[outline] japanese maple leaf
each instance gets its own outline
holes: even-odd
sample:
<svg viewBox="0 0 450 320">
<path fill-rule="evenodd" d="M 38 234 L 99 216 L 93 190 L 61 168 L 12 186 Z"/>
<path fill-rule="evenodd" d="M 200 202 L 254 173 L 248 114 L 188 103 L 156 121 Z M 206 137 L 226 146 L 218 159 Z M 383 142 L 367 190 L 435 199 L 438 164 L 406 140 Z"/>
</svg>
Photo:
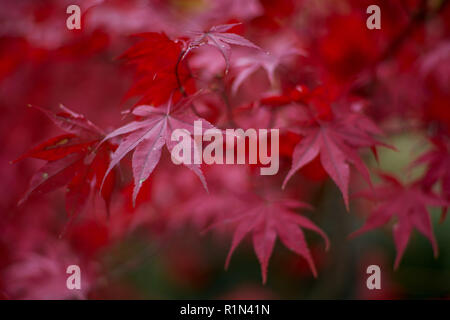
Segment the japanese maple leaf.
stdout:
<svg viewBox="0 0 450 320">
<path fill-rule="evenodd" d="M 81 212 L 87 204 L 89 199 L 93 196 L 93 190 L 100 190 L 100 185 L 109 162 L 110 153 L 114 146 L 108 143 L 96 149 L 96 147 L 104 136 L 102 130 L 88 120 L 82 115 L 76 113 L 61 105 L 62 112 L 56 114 L 42 108 L 34 107 L 44 113 L 59 127 L 68 133 L 51 139 L 37 146 L 15 161 L 18 161 L 27 157 L 41 159 L 49 161 L 35 173 L 31 180 L 29 188 L 25 195 L 18 203 L 22 204 L 32 194 L 49 192 L 64 186 L 67 188 L 66 199 L 66 208 L 70 216 Z M 108 208 L 111 195 L 115 181 L 115 175 L 111 175 L 108 179 L 106 185 L 101 194 Z"/>
<path fill-rule="evenodd" d="M 135 115 L 143 118 L 143 121 L 134 121 L 113 131 L 105 137 L 104 141 L 108 140 L 117 136 L 126 135 L 122 140 L 113 155 L 105 176 L 105 180 L 109 173 L 130 151 L 134 150 L 132 162 L 134 180 L 133 203 L 134 203 L 141 187 L 143 182 L 148 178 L 158 163 L 160 159 L 162 148 L 164 144 L 170 153 L 178 142 L 171 140 L 171 135 L 174 130 L 179 129 L 186 129 L 190 134 L 194 135 L 194 121 L 202 121 L 202 131 L 213 127 L 210 123 L 203 119 L 199 118 L 192 113 L 190 108 L 187 108 L 198 95 L 198 93 L 181 100 L 172 107 L 172 98 L 166 103 L 166 111 L 145 105 L 138 106 L 131 112 Z M 199 164 L 184 164 L 199 177 L 206 190 L 207 186 Z M 190 143 L 192 152 L 198 152 L 195 141 L 191 135 Z"/>
<path fill-rule="evenodd" d="M 431 190 L 434 185 L 439 181 L 441 185 L 441 193 L 444 200 L 450 203 L 450 150 L 449 143 L 442 140 L 433 140 L 434 148 L 424 154 L 414 161 L 413 166 L 421 164 L 427 164 L 427 171 L 421 181 L 422 186 L 424 186 L 426 190 Z M 441 222 L 444 221 L 447 212 L 447 208 L 446 206 L 442 208 Z"/>
<path fill-rule="evenodd" d="M 151 104 L 157 106 L 164 104 L 169 98 L 174 90 L 181 86 L 188 92 L 193 92 L 193 83 L 186 65 L 187 64 L 181 63 L 182 47 L 182 43 L 170 39 L 163 33 L 148 32 L 136 35 L 139 41 L 125 52 L 121 57 L 126 63 L 134 66 L 136 70 L 136 76 L 137 80 L 130 89 L 124 99 L 140 95 L 141 99 L 134 105 L 147 104 Z"/>
<path fill-rule="evenodd" d="M 301 215 L 294 213 L 292 209 L 301 208 L 310 208 L 309 205 L 299 201 L 291 200 L 268 200 L 250 196 L 246 198 L 247 204 L 233 214 L 233 217 L 226 219 L 218 223 L 233 222 L 237 223 L 231 245 L 224 268 L 228 268 L 231 257 L 234 251 L 247 234 L 251 234 L 252 236 L 254 250 L 260 263 L 263 281 L 264 284 L 267 279 L 267 273 L 268 265 L 274 246 L 277 236 L 285 246 L 306 260 L 314 276 L 317 277 L 317 271 L 312 257 L 306 242 L 302 228 L 308 229 L 316 232 L 324 239 L 327 250 L 329 246 L 329 242 L 325 233 L 311 221 L 307 218 Z"/>
<path fill-rule="evenodd" d="M 302 119 L 303 123 L 298 132 L 304 137 L 295 147 L 293 154 L 292 166 L 287 175 L 283 183 L 283 189 L 294 173 L 312 161 L 318 156 L 323 167 L 330 177 L 336 184 L 342 193 L 347 210 L 349 206 L 348 199 L 348 188 L 350 176 L 350 164 L 352 164 L 362 175 L 369 184 L 371 184 L 370 175 L 366 166 L 358 154 L 358 149 L 364 147 L 370 147 L 374 148 L 378 145 L 388 146 L 373 138 L 373 136 L 381 133 L 371 120 L 361 114 L 347 112 L 340 114 L 331 114 L 325 113 L 327 117 L 332 118 L 324 120 L 314 115 L 307 115 L 305 119 Z"/>
<path fill-rule="evenodd" d="M 427 206 L 442 206 L 448 204 L 435 195 L 424 191 L 418 183 L 414 183 L 410 185 L 404 185 L 394 177 L 386 174 L 380 174 L 383 183 L 373 189 L 360 192 L 356 195 L 375 201 L 379 203 L 371 213 L 369 217 L 361 228 L 350 235 L 350 237 L 354 237 L 371 230 L 382 226 L 386 224 L 395 216 L 397 221 L 393 229 L 394 242 L 397 250 L 397 254 L 394 267 L 397 268 L 404 253 L 413 230 L 416 229 L 430 240 L 435 257 L 438 253 L 438 249 L 432 226 L 430 216 L 427 210 Z"/>
<path fill-rule="evenodd" d="M 273 53 L 268 53 L 260 51 L 255 52 L 253 55 L 247 55 L 243 57 L 237 58 L 234 64 L 239 70 L 235 79 L 232 86 L 232 92 L 236 93 L 239 88 L 244 81 L 252 74 L 261 68 L 266 72 L 272 86 L 275 82 L 275 73 L 276 69 L 283 61 L 291 56 L 296 55 L 305 55 L 305 53 L 299 49 L 295 48 L 286 48 L 286 50 L 281 51 Z"/>
<path fill-rule="evenodd" d="M 224 58 L 226 65 L 226 73 L 228 72 L 229 66 L 229 62 L 231 53 L 231 49 L 230 45 L 236 45 L 253 48 L 261 50 L 259 47 L 241 36 L 234 33 L 225 32 L 242 23 L 236 23 L 234 24 L 230 24 L 213 26 L 212 28 L 205 32 L 190 32 L 193 36 L 189 44 L 184 56 L 186 56 L 188 52 L 195 48 L 199 47 L 203 45 L 210 45 L 216 47 L 220 52 Z"/>
</svg>

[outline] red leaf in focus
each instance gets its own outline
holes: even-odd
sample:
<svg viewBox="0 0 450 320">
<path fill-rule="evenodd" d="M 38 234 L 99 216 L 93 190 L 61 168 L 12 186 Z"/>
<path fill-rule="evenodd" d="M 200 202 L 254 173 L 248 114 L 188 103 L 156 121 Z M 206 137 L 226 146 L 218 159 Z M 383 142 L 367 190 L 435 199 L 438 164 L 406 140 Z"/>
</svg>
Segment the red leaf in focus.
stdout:
<svg viewBox="0 0 450 320">
<path fill-rule="evenodd" d="M 226 73 L 228 72 L 229 66 L 229 62 L 231 53 L 231 49 L 230 45 L 236 45 L 253 48 L 261 50 L 259 47 L 241 36 L 234 33 L 225 32 L 240 24 L 239 22 L 235 24 L 218 25 L 213 27 L 209 30 L 205 32 L 192 32 L 193 37 L 186 52 L 186 54 L 192 49 L 204 45 L 210 45 L 216 47 L 220 52 L 224 58 L 226 65 Z"/>
<path fill-rule="evenodd" d="M 203 119 L 196 117 L 186 106 L 190 105 L 197 94 L 181 100 L 173 107 L 171 98 L 166 105 L 166 112 L 146 105 L 139 106 L 133 110 L 133 114 L 140 117 L 144 117 L 142 121 L 134 121 L 108 134 L 103 141 L 122 135 L 127 135 L 121 142 L 112 156 L 105 178 L 105 180 L 109 173 L 130 151 L 134 150 L 133 157 L 133 171 L 134 181 L 133 204 L 134 204 L 142 184 L 150 175 L 158 163 L 160 159 L 162 148 L 165 144 L 170 153 L 177 143 L 171 140 L 171 134 L 176 129 L 186 129 L 190 134 L 194 135 L 194 121 L 201 121 L 203 130 L 214 127 Z M 206 190 L 207 189 L 206 182 L 200 168 L 200 165 L 194 163 L 185 165 L 190 169 L 199 177 Z M 196 146 L 194 141 L 191 136 L 190 141 L 191 150 L 195 150 Z"/>
</svg>

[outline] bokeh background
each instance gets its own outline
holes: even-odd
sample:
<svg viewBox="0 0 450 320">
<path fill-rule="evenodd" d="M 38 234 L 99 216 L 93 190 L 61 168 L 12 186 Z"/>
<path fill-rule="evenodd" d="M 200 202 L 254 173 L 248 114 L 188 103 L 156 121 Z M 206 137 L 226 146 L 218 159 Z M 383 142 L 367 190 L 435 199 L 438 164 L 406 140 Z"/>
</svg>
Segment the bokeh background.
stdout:
<svg viewBox="0 0 450 320">
<path fill-rule="evenodd" d="M 114 194 L 110 219 L 106 218 L 93 206 L 60 238 L 67 220 L 63 190 L 33 198 L 18 208 L 17 202 L 26 190 L 32 175 L 44 162 L 28 159 L 14 164 L 10 163 L 33 146 L 61 133 L 42 113 L 26 106 L 32 104 L 54 110 L 61 103 L 82 114 L 108 131 L 122 124 L 120 112 L 131 107 L 136 100 L 124 98 L 134 80 L 133 70 L 118 57 L 135 42 L 131 34 L 150 31 L 163 31 L 172 38 L 187 30 L 203 30 L 217 24 L 243 22 L 245 36 L 256 43 L 265 38 L 274 39 L 284 34 L 293 35 L 309 56 L 296 60 L 288 73 L 298 81 L 318 71 L 333 82 L 346 83 L 362 73 L 358 89 L 368 102 L 369 113 L 386 134 L 385 141 L 399 150 L 379 149 L 379 163 L 369 154 L 363 156 L 370 169 L 393 173 L 407 181 L 419 176 L 425 168 L 407 169 L 410 162 L 432 146 L 426 137 L 450 124 L 449 87 L 450 44 L 449 35 L 450 11 L 446 0 L 413 1 L 251 0 L 92 1 L 58 0 L 10 1 L 2 0 L 0 6 L 0 295 L 3 299 L 175 299 L 179 298 L 236 299 L 369 299 L 450 298 L 450 218 L 439 224 L 440 208 L 430 210 L 439 248 L 439 256 L 434 258 L 429 241 L 415 232 L 398 270 L 393 270 L 395 251 L 390 228 L 376 230 L 351 240 L 347 236 L 361 226 L 371 207 L 365 200 L 352 199 L 350 212 L 346 211 L 339 191 L 320 166 L 314 163 L 298 174 L 300 192 L 316 208 L 308 216 L 329 235 L 331 249 L 324 253 L 322 241 L 308 232 L 307 237 L 318 268 L 319 277 L 314 279 L 305 261 L 277 243 L 270 262 L 267 283 L 262 285 L 260 269 L 249 238 L 236 250 L 228 271 L 224 271 L 224 264 L 231 240 L 231 234 L 227 228 L 205 233 L 187 205 L 194 201 L 209 203 L 214 200 L 206 199 L 196 177 L 186 170 L 172 165 L 167 154 L 144 187 L 135 209 L 130 204 L 132 186 L 127 171 Z M 206 169 L 205 175 L 212 188 L 242 188 L 247 184 L 248 167 Z M 71 264 L 81 265 L 83 290 L 75 293 L 65 288 L 66 266 Z M 78 3 L 82 12 L 82 30 L 72 32 L 66 28 L 66 7 Z M 372 3 L 381 7 L 382 30 L 369 31 L 365 26 L 366 9 Z M 366 267 L 372 264 L 380 265 L 382 272 L 382 289 L 371 291 L 366 288 Z M 249 103 L 243 98 L 232 102 L 236 105 Z M 255 79 L 265 77 L 256 73 Z M 362 185 L 356 178 L 355 186 Z"/>
</svg>

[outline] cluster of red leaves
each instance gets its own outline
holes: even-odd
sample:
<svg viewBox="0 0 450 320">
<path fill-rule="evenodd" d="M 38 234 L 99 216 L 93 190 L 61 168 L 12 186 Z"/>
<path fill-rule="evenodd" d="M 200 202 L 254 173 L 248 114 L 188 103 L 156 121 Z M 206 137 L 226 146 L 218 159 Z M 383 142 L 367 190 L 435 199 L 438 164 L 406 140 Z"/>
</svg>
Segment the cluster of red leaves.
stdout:
<svg viewBox="0 0 450 320">
<path fill-rule="evenodd" d="M 141 97 L 137 104 L 148 104 L 157 106 L 167 102 L 174 89 L 180 85 L 184 87 L 191 87 L 193 83 L 188 83 L 190 79 L 189 71 L 185 63 L 181 63 L 182 46 L 182 42 L 175 42 L 169 39 L 165 34 L 159 33 L 146 33 L 138 35 L 140 41 L 125 52 L 121 57 L 130 64 L 136 67 L 136 75 L 138 78 L 125 97 L 126 99 L 137 95 Z"/>
<path fill-rule="evenodd" d="M 109 175 L 100 191 L 101 185 L 110 161 L 110 153 L 115 147 L 111 143 L 106 143 L 97 148 L 103 137 L 103 131 L 83 116 L 76 113 L 61 105 L 61 112 L 55 114 L 40 108 L 59 128 L 68 133 L 53 138 L 39 145 L 20 157 L 17 161 L 26 158 L 33 158 L 47 160 L 46 164 L 32 177 L 29 189 L 23 198 L 19 201 L 19 205 L 25 201 L 32 193 L 41 194 L 66 186 L 66 210 L 70 217 L 83 211 L 95 192 L 99 192 L 106 203 L 107 210 L 109 210 L 109 205 L 115 182 L 115 174 Z"/>
<path fill-rule="evenodd" d="M 48 162 L 34 174 L 21 204 L 32 195 L 65 188 L 66 208 L 69 217 L 88 216 L 89 202 L 100 194 L 108 213 L 116 195 L 125 194 L 126 204 L 115 205 L 118 211 L 133 212 L 133 219 L 124 214 L 112 215 L 111 220 L 95 242 L 105 245 L 110 234 L 121 235 L 122 231 L 153 219 L 149 211 L 162 211 L 165 227 L 195 221 L 201 229 L 233 223 L 234 233 L 226 267 L 234 251 L 246 235 L 252 235 L 254 249 L 261 266 L 263 282 L 267 279 L 268 264 L 277 238 L 288 248 L 306 260 L 315 277 L 317 271 L 302 229 L 312 230 L 324 238 L 328 249 L 328 239 L 324 232 L 298 210 L 312 207 L 301 201 L 309 199 L 304 177 L 313 177 L 321 183 L 324 177 L 329 177 L 341 191 L 345 207 L 350 211 L 351 166 L 362 176 L 371 188 L 359 194 L 378 203 L 357 235 L 382 226 L 396 216 L 393 238 L 398 251 L 394 267 L 398 266 L 414 228 L 429 239 L 436 255 L 437 247 L 427 206 L 442 206 L 443 218 L 450 200 L 450 133 L 447 113 L 448 77 L 440 68 L 449 58 L 448 42 L 444 45 L 445 32 L 426 42 L 423 38 L 424 15 L 430 19 L 446 18 L 445 2 L 435 8 L 410 5 L 411 15 L 396 24 L 386 24 L 386 30 L 370 31 L 365 28 L 365 6 L 349 0 L 350 14 L 331 14 L 306 3 L 291 1 L 254 1 L 238 10 L 231 2 L 218 1 L 203 15 L 194 16 L 193 23 L 175 24 L 170 5 L 156 4 L 144 9 L 128 4 L 99 5 L 89 9 L 84 25 L 98 27 L 84 38 L 65 40 L 58 33 L 52 34 L 52 43 L 60 39 L 59 49 L 40 52 L 32 47 L 32 39 L 0 42 L 7 50 L 0 69 L 0 81 L 7 78 L 26 60 L 49 65 L 52 59 L 88 59 L 100 53 L 108 53 L 107 58 L 111 58 L 110 43 L 124 41 L 119 35 L 138 31 L 137 40 L 119 59 L 135 70 L 135 81 L 122 101 L 138 98 L 125 117 L 134 119 L 107 134 L 83 116 L 61 106 L 61 112 L 55 113 L 39 107 L 65 134 L 56 136 L 32 149 L 17 160 L 34 157 Z M 214 127 L 279 128 L 281 132 L 280 152 L 283 159 L 280 174 L 264 184 L 251 165 L 246 172 L 231 173 L 235 169 L 202 167 L 187 165 L 211 194 L 204 192 L 183 170 L 175 169 L 163 152 L 164 144 L 169 152 L 175 147 L 170 137 L 174 129 L 184 128 L 193 136 L 193 125 L 196 120 L 202 121 L 204 130 Z M 362 153 L 371 150 L 376 158 L 378 146 L 394 148 L 380 141 L 380 136 L 390 134 L 386 123 L 394 119 L 419 124 L 418 129 L 433 142 L 432 149 L 415 161 L 414 165 L 427 164 L 423 177 L 406 184 L 387 174 L 381 174 L 382 184 L 373 188 L 369 170 L 362 158 Z M 419 87 L 425 91 L 433 106 L 433 112 L 427 111 L 427 104 L 419 101 L 414 109 L 408 110 L 406 119 L 397 116 L 404 111 L 400 103 L 410 97 L 409 88 L 391 86 L 397 72 L 411 80 L 420 79 Z M 134 23 L 130 25 L 108 20 L 109 14 L 123 10 Z M 395 16 L 406 8 L 388 4 L 381 9 Z M 308 12 L 305 28 L 297 28 L 295 20 L 304 12 Z M 101 116 L 119 113 L 110 108 Z M 148 27 L 149 18 L 158 26 L 153 29 Z M 330 9 L 339 10 L 336 4 L 326 2 Z M 428 55 L 422 55 L 419 48 L 427 47 Z M 123 173 L 125 179 L 116 179 L 117 171 Z M 131 165 L 126 156 L 133 151 Z M 73 232 L 81 239 L 85 232 Z M 419 66 L 404 62 L 413 59 Z M 440 185 L 439 197 L 433 192 Z M 49 18 L 40 24 L 52 24 Z M 22 53 L 10 58 L 15 50 Z M 396 28 L 405 30 L 398 35 Z"/>
</svg>

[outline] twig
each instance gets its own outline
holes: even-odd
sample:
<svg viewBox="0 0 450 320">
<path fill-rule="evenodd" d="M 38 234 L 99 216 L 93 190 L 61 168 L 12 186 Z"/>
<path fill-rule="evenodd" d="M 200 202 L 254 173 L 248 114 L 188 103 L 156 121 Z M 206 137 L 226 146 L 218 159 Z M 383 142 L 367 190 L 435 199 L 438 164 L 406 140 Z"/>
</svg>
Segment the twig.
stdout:
<svg viewBox="0 0 450 320">
<path fill-rule="evenodd" d="M 183 86 L 180 78 L 178 69 L 183 57 L 185 56 L 186 52 L 186 50 L 182 50 L 177 60 L 175 67 L 175 75 L 177 80 L 178 88 L 184 97 L 187 97 L 187 94 Z"/>
<path fill-rule="evenodd" d="M 434 10 L 428 15 L 427 5 L 428 1 L 426 0 L 422 0 L 417 11 L 413 14 L 407 26 L 403 30 L 390 44 L 384 52 L 379 58 L 378 62 L 384 61 L 394 55 L 404 42 L 413 32 L 413 31 L 425 21 L 440 13 L 450 1 L 446 0 L 441 1 L 435 10 Z"/>
</svg>

